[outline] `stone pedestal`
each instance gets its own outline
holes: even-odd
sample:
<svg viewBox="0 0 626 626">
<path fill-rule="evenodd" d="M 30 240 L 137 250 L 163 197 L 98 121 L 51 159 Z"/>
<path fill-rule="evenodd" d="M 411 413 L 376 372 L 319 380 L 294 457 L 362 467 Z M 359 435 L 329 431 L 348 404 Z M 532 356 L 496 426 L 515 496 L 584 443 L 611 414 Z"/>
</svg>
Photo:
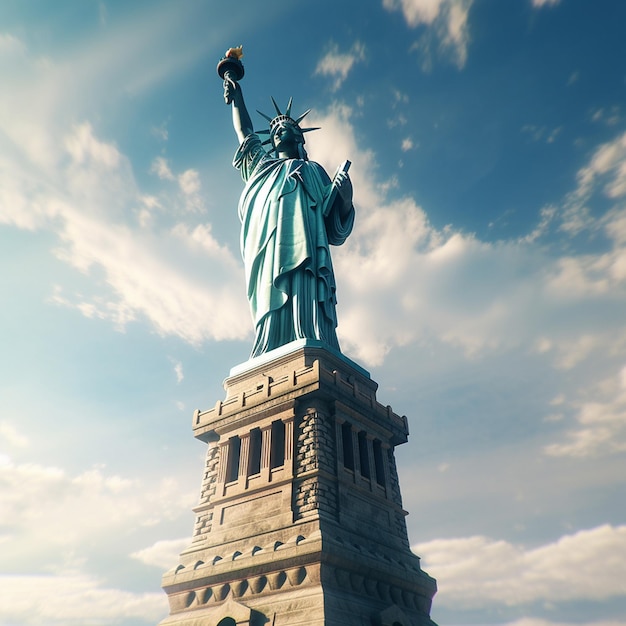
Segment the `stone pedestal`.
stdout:
<svg viewBox="0 0 626 626">
<path fill-rule="evenodd" d="M 337 626 L 342 625 L 435 626 L 428 616 L 436 582 L 421 569 L 419 559 L 410 551 L 394 458 L 394 447 L 407 441 L 407 420 L 376 401 L 377 385 L 364 370 L 341 355 L 315 345 L 306 345 L 270 358 L 257 359 L 239 367 L 225 382 L 226 398 L 211 409 L 194 413 L 194 435 L 209 445 L 192 540 L 175 567 L 162 577 L 170 605 L 170 616 L 161 622 L 161 626 L 232 626 L 239 624 L 278 626 Z"/>
</svg>

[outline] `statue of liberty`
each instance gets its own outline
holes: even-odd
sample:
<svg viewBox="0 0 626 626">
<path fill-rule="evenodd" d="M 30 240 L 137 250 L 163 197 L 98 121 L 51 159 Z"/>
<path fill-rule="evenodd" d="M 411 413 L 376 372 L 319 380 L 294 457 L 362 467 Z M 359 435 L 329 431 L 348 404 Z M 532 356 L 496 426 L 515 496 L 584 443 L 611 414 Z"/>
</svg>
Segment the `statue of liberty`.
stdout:
<svg viewBox="0 0 626 626">
<path fill-rule="evenodd" d="M 239 82 L 244 74 L 240 48 L 229 50 L 217 70 L 224 80 L 224 99 L 232 108 L 233 125 L 240 143 L 232 164 L 240 171 L 245 184 L 239 203 L 239 215 L 241 222 L 241 249 L 244 262 L 248 298 L 255 327 L 255 338 L 251 358 L 299 339 L 315 339 L 339 351 L 336 333 L 336 286 L 328 244 L 341 245 L 351 232 L 354 223 L 353 190 L 347 171 L 349 162 L 338 170 L 332 182 L 321 165 L 307 159 L 304 134 L 316 128 L 300 128 L 300 123 L 309 111 L 294 119 L 291 115 L 292 103 L 291 98 L 283 114 L 272 97 L 276 115 L 272 118 L 259 112 L 269 123 L 269 129 L 255 132 L 243 96 Z M 258 134 L 270 135 L 263 142 Z M 267 152 L 263 145 L 271 145 L 271 151 Z"/>
</svg>

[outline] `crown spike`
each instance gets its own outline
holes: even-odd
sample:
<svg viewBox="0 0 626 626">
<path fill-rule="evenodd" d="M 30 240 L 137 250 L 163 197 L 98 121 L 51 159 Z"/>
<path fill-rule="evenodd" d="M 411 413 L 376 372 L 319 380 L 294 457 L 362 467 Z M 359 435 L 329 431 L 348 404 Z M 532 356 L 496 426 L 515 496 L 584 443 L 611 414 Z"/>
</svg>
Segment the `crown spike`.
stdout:
<svg viewBox="0 0 626 626">
<path fill-rule="evenodd" d="M 302 128 L 300 129 L 302 133 L 305 133 L 317 130 L 318 130 L 322 127 L 313 127 L 309 128 Z"/>
<path fill-rule="evenodd" d="M 311 109 L 309 109 L 306 111 L 295 120 L 298 125 L 309 113 L 310 113 Z"/>
<path fill-rule="evenodd" d="M 262 134 L 266 135 L 270 134 L 270 130 L 268 129 L 262 129 L 255 132 L 258 134 Z"/>
<path fill-rule="evenodd" d="M 291 117 L 291 113 L 292 103 L 293 98 L 291 97 L 290 97 L 285 114 L 287 117 Z"/>
<path fill-rule="evenodd" d="M 276 102 L 272 96 L 270 96 L 275 109 L 278 116 L 284 115 L 283 114 L 280 110 Z"/>
<path fill-rule="evenodd" d="M 257 109 L 257 113 L 258 113 L 269 122 L 271 123 L 272 119 L 272 118 L 258 110 Z"/>
</svg>

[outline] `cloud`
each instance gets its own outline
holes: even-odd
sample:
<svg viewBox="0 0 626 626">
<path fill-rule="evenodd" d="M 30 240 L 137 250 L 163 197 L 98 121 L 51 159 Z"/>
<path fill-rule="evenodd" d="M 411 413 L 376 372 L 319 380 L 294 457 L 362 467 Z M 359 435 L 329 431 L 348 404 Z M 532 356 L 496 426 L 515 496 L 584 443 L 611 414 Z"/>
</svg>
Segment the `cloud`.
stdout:
<svg viewBox="0 0 626 626">
<path fill-rule="evenodd" d="M 413 49 L 418 50 L 422 56 L 422 70 L 429 71 L 432 67 L 433 48 L 442 54 L 450 57 L 459 69 L 463 68 L 467 60 L 469 39 L 468 14 L 474 0 L 383 0 L 383 7 L 391 11 L 401 10 L 408 25 L 412 28 L 422 25 L 427 25 L 431 29 L 417 41 Z"/>
<path fill-rule="evenodd" d="M 155 173 L 160 179 L 165 180 L 175 180 L 175 177 L 171 170 L 169 165 L 167 161 L 164 157 L 160 156 L 155 158 L 152 164 L 150 169 L 151 173 Z"/>
<path fill-rule="evenodd" d="M 484 607 L 486 603 L 511 607 L 527 605 L 539 601 L 555 602 L 589 600 L 599 601 L 626 594 L 623 582 L 626 578 L 626 526 L 603 525 L 562 537 L 555 542 L 534 548 L 529 548 L 480 536 L 455 539 L 439 539 L 414 546 L 414 551 L 422 556 L 424 569 L 438 580 L 439 591 L 437 597 L 438 603 L 442 606 L 458 609 L 468 609 Z"/>
<path fill-rule="evenodd" d="M 130 556 L 148 565 L 157 567 L 162 570 L 166 570 L 171 568 L 173 564 L 177 563 L 180 553 L 189 546 L 190 538 L 182 538 L 173 540 L 161 540 L 148 547 L 133 553 Z"/>
<path fill-rule="evenodd" d="M 314 74 L 317 75 L 328 76 L 334 79 L 332 86 L 334 92 L 341 86 L 356 63 L 361 62 L 365 60 L 365 46 L 359 42 L 355 42 L 348 52 L 340 52 L 337 44 L 331 44 L 327 53 L 321 58 L 316 67 Z"/>
<path fill-rule="evenodd" d="M 159 334 L 176 336 L 196 345 L 208 339 L 241 339 L 251 331 L 244 298 L 232 285 L 243 283 L 242 271 L 229 249 L 218 244 L 210 235 L 210 226 L 195 225 L 194 231 L 185 226 L 170 228 L 152 224 L 152 211 L 155 207 L 171 205 L 166 191 L 161 199 L 148 196 L 138 189 L 129 160 L 114 146 L 97 138 L 91 125 L 86 122 L 74 126 L 61 142 L 66 158 L 57 157 L 58 167 L 48 174 L 35 164 L 20 166 L 20 161 L 0 160 L 0 177 L 8 184 L 0 186 L 0 221 L 22 228 L 50 230 L 58 236 L 59 244 L 54 254 L 86 276 L 103 275 L 103 281 L 95 281 L 92 294 L 69 294 L 58 288 L 50 301 L 75 308 L 88 317 L 110 320 L 121 330 L 130 322 L 148 320 Z M 167 181 L 175 180 L 180 188 L 183 213 L 196 209 L 202 205 L 199 176 L 195 170 L 187 170 L 175 178 L 165 159 L 154 161 L 156 172 Z M 138 213 L 140 230 L 127 220 L 134 212 Z M 50 177 L 54 180 L 33 185 L 33 179 L 46 180 Z M 189 239 L 203 244 L 188 248 Z M 220 277 L 220 280 L 205 280 L 206 276 Z"/>
<path fill-rule="evenodd" d="M 204 204 L 200 194 L 201 188 L 201 184 L 199 174 L 195 169 L 188 169 L 178 176 L 178 183 L 181 190 L 184 195 L 187 209 L 189 211 L 204 211 Z"/>
<path fill-rule="evenodd" d="M 29 444 L 29 439 L 20 433 L 14 425 L 7 421 L 0 421 L 0 441 L 4 441 L 9 447 L 16 448 L 26 448 Z"/>
<path fill-rule="evenodd" d="M 179 361 L 174 359 L 170 359 L 172 363 L 174 366 L 174 371 L 176 375 L 177 383 L 181 383 L 184 378 L 183 367 L 182 363 Z"/>
<path fill-rule="evenodd" d="M 167 601 L 165 593 L 135 593 L 109 587 L 93 577 L 77 574 L 52 576 L 0 576 L 0 621 L 5 624 L 19 624 L 25 626 L 38 626 L 43 623 L 52 626 L 81 626 L 88 624 L 95 626 L 109 626 L 130 619 L 155 623 L 168 614 Z"/>
<path fill-rule="evenodd" d="M 582 398 L 572 399 L 569 404 L 573 410 L 573 420 L 576 427 L 566 432 L 563 442 L 549 444 L 543 449 L 547 455 L 557 457 L 591 457 L 617 453 L 626 451 L 626 365 L 617 374 L 594 385 L 592 390 L 583 389 L 581 394 Z M 623 352 L 626 337 L 622 339 L 620 352 Z"/>
<path fill-rule="evenodd" d="M 532 0 L 532 6 L 535 8 L 539 8 L 545 6 L 554 6 L 558 4 L 561 0 Z"/>
<path fill-rule="evenodd" d="M 115 537 L 118 532 L 136 528 L 147 528 L 169 520 L 176 519 L 193 505 L 195 499 L 192 493 L 182 489 L 175 479 L 152 477 L 148 484 L 138 479 L 131 479 L 115 474 L 107 474 L 103 467 L 95 467 L 73 476 L 58 467 L 26 463 L 14 463 L 8 459 L 0 467 L 0 488 L 3 504 L 0 513 L 0 540 L 3 544 L 3 561 L 5 570 L 19 569 L 23 563 L 35 557 L 39 568 L 45 569 L 47 565 L 62 560 L 62 556 L 75 551 L 80 555 L 87 545 L 104 545 L 105 537 Z"/>
<path fill-rule="evenodd" d="M 402 141 L 401 148 L 403 152 L 406 152 L 412 150 L 415 146 L 414 142 L 413 142 L 412 138 L 408 137 L 407 137 Z"/>
<path fill-rule="evenodd" d="M 619 106 L 614 105 L 610 107 L 596 109 L 593 113 L 591 118 L 593 122 L 601 122 L 610 127 L 616 126 L 622 120 L 622 114 Z"/>
<path fill-rule="evenodd" d="M 26 46 L 20 39 L 8 33 L 0 33 L 0 53 L 4 57 L 22 56 L 26 51 Z"/>
<path fill-rule="evenodd" d="M 596 149 L 588 165 L 580 169 L 578 173 L 578 188 L 574 197 L 580 199 L 587 199 L 594 190 L 596 185 L 602 184 L 602 191 L 608 198 L 615 199 L 626 196 L 626 131 L 613 140 L 602 145 Z"/>
<path fill-rule="evenodd" d="M 170 181 L 176 181 L 184 198 L 186 209 L 189 211 L 202 211 L 204 208 L 204 204 L 200 195 L 201 187 L 200 177 L 198 171 L 194 169 L 189 169 L 178 175 L 174 174 L 166 158 L 162 156 L 158 156 L 153 161 L 151 165 L 150 172 L 156 174 L 161 180 Z"/>
<path fill-rule="evenodd" d="M 522 127 L 521 131 L 529 136 L 532 141 L 536 142 L 545 140 L 545 142 L 549 144 L 554 143 L 556 139 L 562 130 L 561 126 L 551 129 L 545 126 L 539 126 L 528 124 Z"/>
<path fill-rule="evenodd" d="M 153 126 L 151 129 L 151 133 L 160 140 L 164 142 L 168 140 L 169 136 L 169 132 L 167 128 L 167 122 L 164 122 L 158 126 Z"/>
<path fill-rule="evenodd" d="M 152 169 L 162 183 L 160 190 L 138 187 L 130 160 L 113 141 L 102 138 L 88 119 L 75 123 L 85 99 L 77 93 L 94 94 L 116 71 L 114 84 L 119 85 L 142 65 L 136 56 L 130 55 L 121 66 L 120 50 L 133 49 L 137 42 L 108 27 L 106 37 L 100 33 L 77 55 L 44 60 L 36 58 L 21 41 L 5 34 L 0 45 L 0 63 L 5 71 L 6 86 L 0 96 L 0 223 L 26 230 L 46 231 L 58 240 L 52 254 L 78 271 L 63 284 L 55 286 L 49 302 L 75 309 L 87 317 L 111 321 L 120 331 L 131 323 L 146 323 L 159 334 L 176 336 L 195 346 L 207 340 L 244 339 L 252 329 L 243 289 L 243 268 L 230 249 L 216 240 L 209 224 L 192 217 L 205 210 L 206 195 L 198 170 L 190 167 L 179 173 L 163 155 L 153 161 Z M 140 40 L 161 34 L 170 12 L 166 10 L 141 30 Z"/>
</svg>

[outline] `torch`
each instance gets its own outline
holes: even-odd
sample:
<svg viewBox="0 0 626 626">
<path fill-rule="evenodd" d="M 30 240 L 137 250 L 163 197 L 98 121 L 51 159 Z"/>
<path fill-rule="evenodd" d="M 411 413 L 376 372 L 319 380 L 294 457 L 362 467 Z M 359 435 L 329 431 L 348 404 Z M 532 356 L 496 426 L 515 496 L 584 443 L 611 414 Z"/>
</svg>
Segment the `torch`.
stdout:
<svg viewBox="0 0 626 626">
<path fill-rule="evenodd" d="M 240 81 L 244 75 L 244 67 L 240 59 L 243 55 L 241 44 L 239 47 L 231 48 L 226 51 L 225 55 L 220 61 L 217 66 L 217 74 L 224 80 L 230 80 L 234 82 Z M 232 100 L 232 97 L 226 100 L 226 104 L 230 104 Z"/>
</svg>

